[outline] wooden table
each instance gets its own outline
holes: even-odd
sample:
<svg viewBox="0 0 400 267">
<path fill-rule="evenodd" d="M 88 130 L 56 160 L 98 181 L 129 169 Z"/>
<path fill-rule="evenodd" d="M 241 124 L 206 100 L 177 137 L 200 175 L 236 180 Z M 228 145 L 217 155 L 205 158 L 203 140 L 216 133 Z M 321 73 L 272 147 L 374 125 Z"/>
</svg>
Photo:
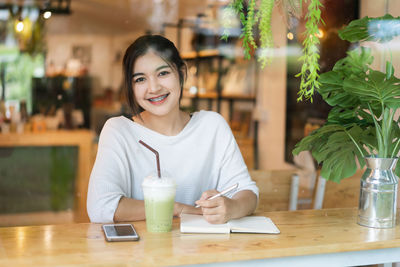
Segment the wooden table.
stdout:
<svg viewBox="0 0 400 267">
<path fill-rule="evenodd" d="M 173 232 L 156 234 L 146 232 L 145 221 L 133 222 L 141 238 L 139 242 L 105 242 L 100 224 L 87 223 L 66 225 L 56 225 L 0 228 L 0 266 L 41 266 L 80 265 L 111 266 L 166 265 L 220 263 L 239 266 L 255 265 L 282 266 L 335 266 L 369 264 L 400 261 L 400 228 L 399 224 L 394 229 L 375 229 L 360 226 L 356 224 L 357 209 L 331 209 L 327 210 L 311 210 L 263 213 L 274 221 L 281 231 L 280 235 L 251 234 L 181 234 L 179 230 L 179 219 L 174 219 Z"/>
<path fill-rule="evenodd" d="M 78 162 L 77 179 L 75 185 L 74 210 L 74 221 L 79 222 L 89 222 L 89 219 L 87 215 L 86 206 L 87 190 L 89 178 L 93 163 L 93 146 L 94 132 L 87 130 L 59 130 L 55 131 L 48 131 L 40 133 L 35 133 L 31 132 L 20 134 L 13 133 L 5 134 L 0 134 L 0 147 L 31 146 L 78 146 Z"/>
</svg>

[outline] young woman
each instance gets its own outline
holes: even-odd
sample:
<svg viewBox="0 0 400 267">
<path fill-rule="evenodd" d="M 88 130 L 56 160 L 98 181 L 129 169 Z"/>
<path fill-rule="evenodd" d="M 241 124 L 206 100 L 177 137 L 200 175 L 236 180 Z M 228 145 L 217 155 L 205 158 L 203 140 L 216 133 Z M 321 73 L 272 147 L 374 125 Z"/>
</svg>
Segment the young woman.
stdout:
<svg viewBox="0 0 400 267">
<path fill-rule="evenodd" d="M 256 209 L 258 189 L 251 179 L 236 142 L 228 125 L 222 116 L 212 111 L 202 111 L 191 114 L 181 111 L 179 105 L 186 73 L 186 66 L 173 43 L 164 37 L 157 35 L 146 35 L 139 38 L 127 48 L 123 61 L 124 79 L 128 102 L 134 114 L 130 119 L 122 116 L 109 119 L 105 124 L 100 135 L 97 157 L 91 174 L 88 191 L 87 208 L 91 222 L 112 222 L 141 220 L 145 219 L 143 195 L 141 184 L 144 178 L 156 168 L 154 154 L 137 142 L 142 140 L 158 151 L 162 170 L 175 179 L 177 185 L 174 212 L 175 217 L 185 213 L 203 214 L 206 220 L 212 223 L 224 223 L 230 219 L 243 217 L 252 213 Z M 238 189 L 229 195 L 209 200 L 207 199 L 235 183 L 239 183 Z M 195 208 L 196 203 L 201 208 Z"/>
</svg>

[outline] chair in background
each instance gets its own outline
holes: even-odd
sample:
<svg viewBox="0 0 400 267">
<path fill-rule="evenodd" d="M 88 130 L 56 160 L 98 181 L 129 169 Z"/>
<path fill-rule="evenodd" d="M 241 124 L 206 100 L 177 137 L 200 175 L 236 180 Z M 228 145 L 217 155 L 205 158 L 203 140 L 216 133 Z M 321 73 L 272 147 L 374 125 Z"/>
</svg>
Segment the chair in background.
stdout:
<svg viewBox="0 0 400 267">
<path fill-rule="evenodd" d="M 299 177 L 296 170 L 290 169 L 292 170 L 251 170 L 250 173 L 251 178 L 255 181 L 259 189 L 259 203 L 256 211 L 272 211 L 295 210 L 297 209 L 297 202 L 299 187 Z"/>
<path fill-rule="evenodd" d="M 299 185 L 298 208 L 301 209 L 308 209 L 312 208 L 312 203 L 313 195 L 315 188 L 315 184 L 317 180 L 318 175 L 315 161 L 312 156 L 310 151 L 303 151 L 293 157 L 295 167 L 298 168 L 299 181 Z"/>
<path fill-rule="evenodd" d="M 302 151 L 297 155 L 293 157 L 294 164 L 297 169 L 298 167 L 298 173 L 301 178 L 300 186 L 307 187 L 311 189 L 314 188 L 315 183 L 317 176 L 317 172 L 315 160 L 313 158 L 310 151 Z"/>
<path fill-rule="evenodd" d="M 344 179 L 339 183 L 328 181 L 319 175 L 313 203 L 313 209 L 330 208 L 341 208 L 358 207 L 358 203 L 360 190 L 360 181 L 364 170 L 358 170 L 354 175 L 348 178 Z"/>
</svg>

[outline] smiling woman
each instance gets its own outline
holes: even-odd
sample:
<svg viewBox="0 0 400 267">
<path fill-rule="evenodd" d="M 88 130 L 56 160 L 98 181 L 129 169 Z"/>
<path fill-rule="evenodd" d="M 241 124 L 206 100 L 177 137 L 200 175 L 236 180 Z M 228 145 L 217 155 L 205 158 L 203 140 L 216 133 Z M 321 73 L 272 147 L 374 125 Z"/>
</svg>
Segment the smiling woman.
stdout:
<svg viewBox="0 0 400 267">
<path fill-rule="evenodd" d="M 234 218 L 238 218 L 251 214 L 256 208 L 258 189 L 250 177 L 237 144 L 227 123 L 221 115 L 210 111 L 201 111 L 189 114 L 180 109 L 179 103 L 186 74 L 186 66 L 173 43 L 164 37 L 157 35 L 147 35 L 139 38 L 127 48 L 123 61 L 125 90 L 133 116 L 113 118 L 107 121 L 101 132 L 97 157 L 90 179 L 87 204 L 89 216 L 92 222 L 129 221 L 145 219 L 143 195 L 141 185 L 144 178 L 154 170 L 154 155 L 139 144 L 140 140 L 154 148 L 159 153 L 162 172 L 173 178 L 177 186 L 174 210 L 174 215 L 178 216 L 182 213 L 192 213 L 203 214 L 206 220 L 213 223 L 223 223 Z M 230 195 L 207 199 L 235 183 L 239 184 L 238 189 Z M 201 208 L 194 208 L 195 203 Z"/>
</svg>

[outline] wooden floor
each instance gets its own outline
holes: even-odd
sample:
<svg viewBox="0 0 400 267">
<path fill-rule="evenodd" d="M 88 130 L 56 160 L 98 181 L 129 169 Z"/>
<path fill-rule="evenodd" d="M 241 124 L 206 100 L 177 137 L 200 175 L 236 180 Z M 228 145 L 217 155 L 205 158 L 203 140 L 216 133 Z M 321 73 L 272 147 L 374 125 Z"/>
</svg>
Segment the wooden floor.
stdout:
<svg viewBox="0 0 400 267">
<path fill-rule="evenodd" d="M 0 227 L 9 226 L 18 226 L 37 225 L 60 224 L 66 224 L 74 222 L 73 217 L 73 211 L 63 211 L 57 212 L 45 211 L 43 212 L 22 213 L 16 214 L 8 214 L 4 215 L 0 214 Z"/>
</svg>

